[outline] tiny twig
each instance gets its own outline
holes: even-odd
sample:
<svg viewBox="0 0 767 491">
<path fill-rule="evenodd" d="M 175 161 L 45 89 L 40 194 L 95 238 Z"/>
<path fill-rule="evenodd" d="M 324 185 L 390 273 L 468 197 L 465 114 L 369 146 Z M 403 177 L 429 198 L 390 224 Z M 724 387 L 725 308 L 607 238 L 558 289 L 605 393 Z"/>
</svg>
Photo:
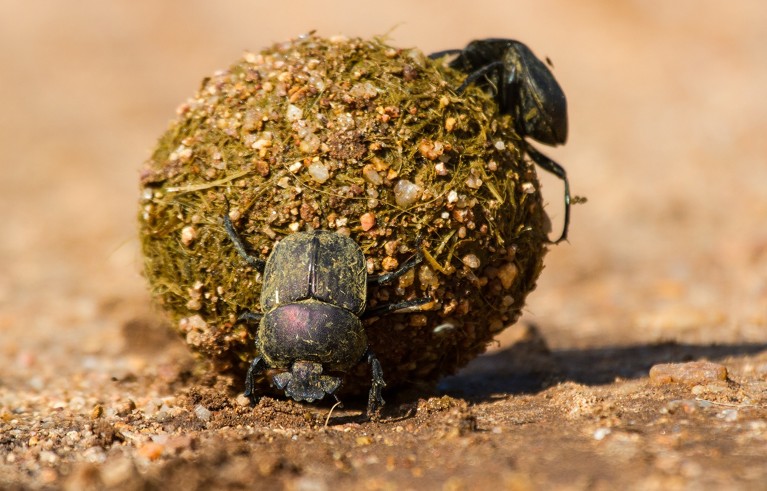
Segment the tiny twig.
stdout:
<svg viewBox="0 0 767 491">
<path fill-rule="evenodd" d="M 760 407 L 756 404 L 740 404 L 720 402 L 716 401 L 708 400 L 701 398 L 695 398 L 696 401 L 706 402 L 710 403 L 714 405 L 718 405 L 728 407 L 742 408 L 751 407 Z"/>
<path fill-rule="evenodd" d="M 342 401 L 338 400 L 337 401 L 331 408 L 327 416 L 324 427 L 325 426 L 327 429 L 329 422 L 330 418 L 332 414 L 332 413 L 337 406 L 342 405 Z"/>
</svg>

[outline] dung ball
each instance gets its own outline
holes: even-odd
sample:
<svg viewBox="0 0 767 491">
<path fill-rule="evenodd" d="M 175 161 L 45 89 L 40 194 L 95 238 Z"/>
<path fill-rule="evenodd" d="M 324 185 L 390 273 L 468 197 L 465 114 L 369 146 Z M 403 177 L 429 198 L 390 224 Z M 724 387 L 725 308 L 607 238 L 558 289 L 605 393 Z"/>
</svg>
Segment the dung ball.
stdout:
<svg viewBox="0 0 767 491">
<path fill-rule="evenodd" d="M 455 91 L 466 76 L 426 57 L 420 50 L 394 48 L 381 39 L 324 38 L 308 35 L 256 52 L 249 52 L 230 67 L 204 78 L 197 93 L 183 104 L 142 169 L 139 220 L 145 274 L 156 302 L 166 310 L 174 327 L 190 347 L 220 371 L 244 375 L 251 360 L 257 356 L 256 327 L 237 320 L 246 311 L 260 312 L 259 298 L 263 279 L 238 253 L 222 224 L 227 214 L 252 254 L 265 260 L 279 239 L 300 231 L 326 229 L 351 237 L 363 250 L 368 275 L 394 271 L 420 250 L 424 261 L 393 282 L 368 288 L 367 307 L 427 297 L 435 300 L 422 311 L 391 314 L 364 320 L 369 344 L 380 360 L 389 389 L 413 381 L 428 382 L 455 371 L 482 352 L 498 333 L 515 322 L 542 269 L 549 226 L 533 165 L 523 159 L 521 140 L 509 115 L 500 115 L 493 97 L 470 85 L 460 96 Z M 342 393 L 363 393 L 370 387 L 369 368 L 363 363 L 345 377 Z"/>
</svg>

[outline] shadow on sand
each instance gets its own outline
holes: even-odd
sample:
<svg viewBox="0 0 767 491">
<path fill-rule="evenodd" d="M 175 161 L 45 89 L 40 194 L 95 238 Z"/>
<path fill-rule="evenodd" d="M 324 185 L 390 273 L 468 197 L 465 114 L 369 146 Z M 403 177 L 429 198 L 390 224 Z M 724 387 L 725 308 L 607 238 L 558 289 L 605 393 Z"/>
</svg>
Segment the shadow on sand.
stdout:
<svg viewBox="0 0 767 491">
<path fill-rule="evenodd" d="M 572 350 L 549 351 L 541 337 L 532 337 L 517 343 L 506 349 L 477 358 L 456 375 L 443 379 L 438 386 L 439 392 L 475 401 L 487 400 L 499 394 L 513 394 L 532 393 L 558 382 L 569 381 L 587 385 L 609 384 L 618 379 L 633 379 L 647 376 L 650 368 L 655 364 L 701 360 L 717 361 L 734 356 L 752 355 L 767 350 L 767 343 L 720 344 L 706 345 L 682 344 L 671 342 L 644 345 Z"/>
</svg>

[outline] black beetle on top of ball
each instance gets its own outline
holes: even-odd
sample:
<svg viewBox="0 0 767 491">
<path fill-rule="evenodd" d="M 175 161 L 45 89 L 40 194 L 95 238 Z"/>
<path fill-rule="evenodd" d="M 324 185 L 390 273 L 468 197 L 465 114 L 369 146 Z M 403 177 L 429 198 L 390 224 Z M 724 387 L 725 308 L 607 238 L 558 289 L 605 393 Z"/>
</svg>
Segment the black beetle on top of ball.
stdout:
<svg viewBox="0 0 767 491">
<path fill-rule="evenodd" d="M 380 305 L 366 309 L 368 283 L 382 284 L 397 279 L 421 262 L 422 254 L 418 254 L 395 271 L 381 275 L 367 275 L 364 255 L 358 244 L 348 237 L 329 231 L 299 232 L 283 238 L 274 248 L 266 262 L 248 253 L 246 246 L 235 229 L 228 215 L 224 215 L 225 228 L 239 254 L 263 276 L 261 303 L 264 313 L 246 312 L 240 316 L 241 320 L 258 322 L 257 344 L 260 355 L 253 360 L 247 373 L 245 394 L 254 406 L 258 399 L 255 378 L 268 368 L 283 370 L 272 377 L 276 387 L 295 400 L 311 402 L 321 399 L 327 394 L 333 395 L 342 383 L 341 375 L 364 360 L 371 366 L 372 380 L 367 409 L 368 416 L 373 416 L 384 403 L 380 390 L 385 386 L 381 364 L 369 346 L 361 319 L 412 308 L 432 302 L 431 297 Z M 325 368 L 339 376 L 322 374 Z"/>
<path fill-rule="evenodd" d="M 502 112 L 513 116 L 517 133 L 523 137 L 528 136 L 547 145 L 565 144 L 567 137 L 567 105 L 564 93 L 551 72 L 541 60 L 537 58 L 525 44 L 515 40 L 490 38 L 472 41 L 463 49 L 453 49 L 432 53 L 429 58 L 436 59 L 449 55 L 458 55 L 448 66 L 468 73 L 467 79 L 455 90 L 460 94 L 471 84 L 475 83 L 484 88 L 491 87 L 497 91 L 495 97 Z M 536 164 L 559 177 L 564 183 L 565 216 L 562 234 L 552 243 L 558 243 L 567 239 L 571 199 L 566 171 L 563 167 L 527 143 L 524 149 Z"/>
</svg>

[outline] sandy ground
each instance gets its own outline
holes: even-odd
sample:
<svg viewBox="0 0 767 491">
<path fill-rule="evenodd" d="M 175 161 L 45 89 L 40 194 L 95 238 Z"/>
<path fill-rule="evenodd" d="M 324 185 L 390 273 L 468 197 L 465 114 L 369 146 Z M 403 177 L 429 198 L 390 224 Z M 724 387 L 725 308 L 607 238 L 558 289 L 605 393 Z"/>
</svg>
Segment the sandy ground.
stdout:
<svg viewBox="0 0 767 491">
<path fill-rule="evenodd" d="M 305 490 L 342 489 L 764 489 L 767 481 L 767 283 L 767 109 L 763 91 L 767 84 L 767 4 L 760 1 L 520 2 L 477 0 L 446 8 L 444 2 L 323 2 L 311 7 L 301 3 L 169 1 L 157 6 L 148 2 L 8 2 L 0 6 L 0 165 L 0 488 L 156 488 L 171 483 L 188 488 L 253 486 Z M 570 103 L 570 139 L 567 146 L 547 152 L 567 167 L 575 194 L 588 196 L 588 203 L 574 208 L 570 242 L 554 248 L 522 322 L 503 333 L 487 354 L 438 386 L 389 395 L 382 422 L 365 422 L 354 402 L 343 411 L 266 399 L 253 410 L 236 397 L 241 383 L 201 371 L 180 341 L 167 333 L 146 292 L 135 235 L 139 168 L 180 102 L 193 93 L 202 77 L 233 62 L 244 49 L 255 49 L 315 28 L 322 34 L 372 35 L 391 31 L 392 43 L 432 51 L 461 46 L 474 37 L 516 37 L 553 61 Z M 561 219 L 558 181 L 546 178 L 545 187 L 553 220 Z M 669 377 L 649 368 L 667 362 L 686 363 Z M 688 363 L 708 359 L 711 370 Z"/>
</svg>

